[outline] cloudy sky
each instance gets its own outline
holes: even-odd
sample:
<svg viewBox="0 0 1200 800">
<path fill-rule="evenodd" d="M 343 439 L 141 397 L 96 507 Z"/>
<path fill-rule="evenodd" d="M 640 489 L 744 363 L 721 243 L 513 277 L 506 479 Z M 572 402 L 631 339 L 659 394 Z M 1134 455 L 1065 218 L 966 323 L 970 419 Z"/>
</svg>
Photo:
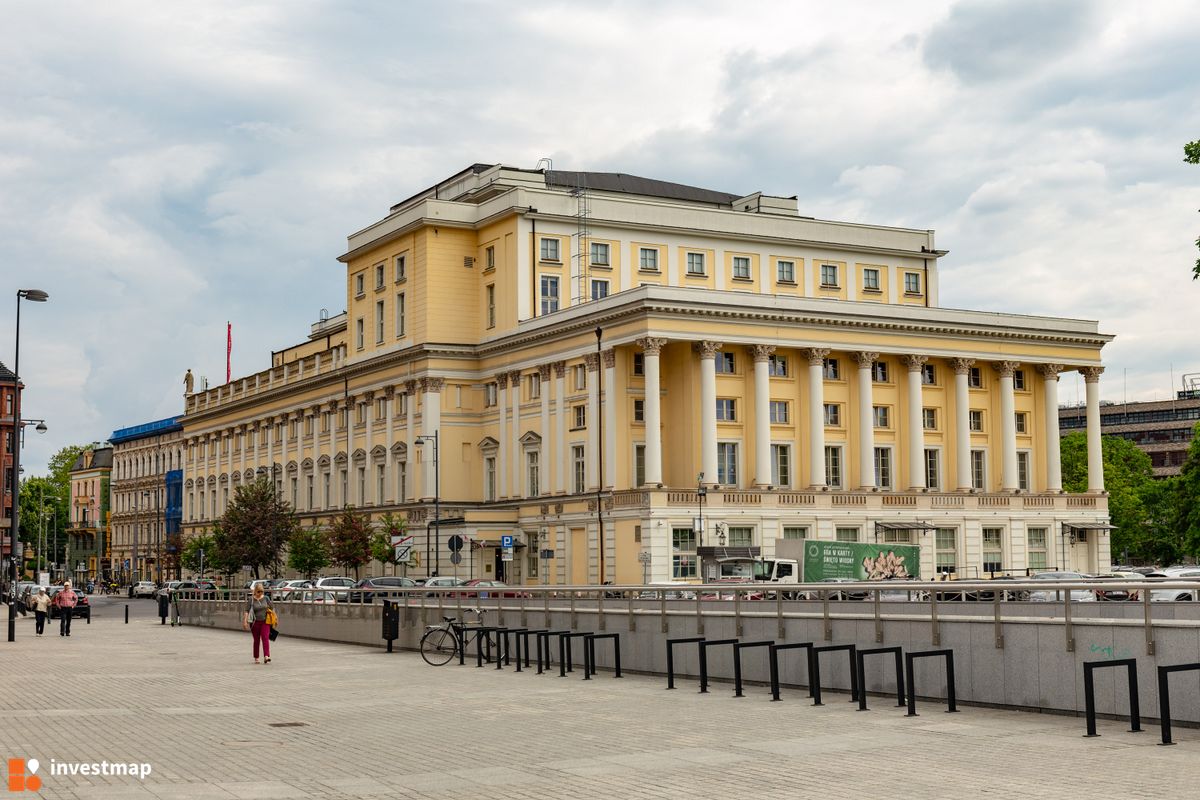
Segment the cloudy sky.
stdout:
<svg viewBox="0 0 1200 800">
<path fill-rule="evenodd" d="M 50 304 L 22 306 L 26 417 L 46 417 L 51 433 L 30 439 L 24 459 L 35 474 L 58 446 L 106 438 L 113 429 L 178 413 L 186 368 L 220 382 L 226 319 L 234 322 L 234 375 L 266 368 L 270 351 L 298 341 L 323 308 L 338 314 L 345 304 L 340 254 L 347 234 L 381 217 L 389 205 L 476 161 L 528 167 L 549 156 L 557 168 L 627 172 L 732 192 L 798 195 L 802 213 L 819 217 L 935 229 L 943 249 L 941 296 L 944 306 L 1099 319 L 1118 339 L 1105 350 L 1107 399 L 1164 399 L 1183 372 L 1200 372 L 1200 284 L 1189 280 L 1200 223 L 1200 168 L 1183 164 L 1181 144 L 1200 137 L 1199 3 L 1181 2 L 746 2 L 443 3 L 413 12 L 394 2 L 17 2 L 5 1 L 0 36 L 0 283 L 6 292 L 32 285 L 52 294 Z M 12 367 L 13 301 L 0 308 L 0 359 Z M 1073 375 L 1062 386 L 1067 401 L 1077 392 Z"/>
</svg>

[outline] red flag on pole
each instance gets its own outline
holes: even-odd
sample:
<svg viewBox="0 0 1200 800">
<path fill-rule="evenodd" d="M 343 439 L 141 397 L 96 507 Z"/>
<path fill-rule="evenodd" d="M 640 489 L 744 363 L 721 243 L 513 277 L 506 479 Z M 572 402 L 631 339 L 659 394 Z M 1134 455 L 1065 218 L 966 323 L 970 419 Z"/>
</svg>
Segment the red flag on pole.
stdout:
<svg viewBox="0 0 1200 800">
<path fill-rule="evenodd" d="M 230 322 L 227 322 L 227 366 L 226 383 L 229 383 L 231 379 L 231 363 L 232 341 L 232 327 Z"/>
</svg>

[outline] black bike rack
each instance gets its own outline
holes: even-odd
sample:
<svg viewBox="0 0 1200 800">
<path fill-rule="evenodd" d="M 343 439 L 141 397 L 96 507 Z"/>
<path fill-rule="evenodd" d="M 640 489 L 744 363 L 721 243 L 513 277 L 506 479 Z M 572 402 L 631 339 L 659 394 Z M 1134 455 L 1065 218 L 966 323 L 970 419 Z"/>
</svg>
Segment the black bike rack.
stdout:
<svg viewBox="0 0 1200 800">
<path fill-rule="evenodd" d="M 770 648 L 770 673 L 772 701 L 780 701 L 779 656 L 779 651 L 804 648 L 810 651 L 808 656 L 811 660 L 811 649 L 816 645 L 811 642 L 779 644 L 773 644 Z M 813 692 L 810 675 L 809 682 L 809 696 L 813 697 Z"/>
<path fill-rule="evenodd" d="M 563 634 L 559 638 L 560 664 L 560 677 L 566 677 L 567 672 L 573 672 L 573 658 L 571 642 L 573 638 L 590 636 L 593 632 L 571 632 Z"/>
<path fill-rule="evenodd" d="M 687 638 L 666 639 L 667 672 L 668 681 L 667 690 L 675 690 L 674 673 L 674 646 L 678 644 L 701 643 L 706 641 L 705 637 L 691 637 Z"/>
<path fill-rule="evenodd" d="M 708 685 L 707 648 L 711 646 L 736 645 L 740 640 L 736 639 L 712 640 L 703 641 L 698 644 L 699 650 L 700 693 L 708 693 Z"/>
<path fill-rule="evenodd" d="M 765 647 L 769 648 L 775 645 L 773 641 L 764 640 L 755 642 L 735 643 L 734 648 L 735 697 L 744 697 L 743 690 L 742 670 L 741 653 L 744 648 Z"/>
<path fill-rule="evenodd" d="M 1193 671 L 1200 671 L 1200 663 L 1178 665 L 1158 667 L 1158 688 L 1160 712 L 1161 740 L 1161 745 L 1173 745 L 1172 735 L 1169 690 L 1169 675 L 1174 672 Z"/>
<path fill-rule="evenodd" d="M 1137 662 L 1135 658 L 1110 660 L 1083 662 L 1085 702 L 1086 730 L 1085 738 L 1099 737 L 1097 732 L 1093 673 L 1095 669 L 1122 667 L 1127 667 L 1131 732 L 1141 732 L 1140 717 L 1140 709 L 1138 693 Z"/>
<path fill-rule="evenodd" d="M 462 622 L 450 621 L 449 626 L 452 634 L 456 639 L 460 666 L 465 665 L 465 655 L 466 649 L 465 634 L 466 630 L 481 630 L 482 626 L 475 624 L 466 624 Z M 401 613 L 401 610 L 397 603 L 397 614 Z M 490 656 L 490 638 L 488 644 L 488 650 Z"/>
<path fill-rule="evenodd" d="M 898 646 L 867 649 L 861 649 L 857 651 L 857 664 L 859 691 L 859 711 L 867 711 L 865 668 L 865 656 L 894 653 L 898 707 L 904 707 L 906 703 L 904 683 L 905 675 L 903 663 L 902 648 Z"/>
<path fill-rule="evenodd" d="M 585 673 L 584 680 L 590 680 L 592 675 L 596 675 L 596 652 L 595 645 L 597 640 L 609 640 L 613 641 L 614 655 L 615 678 L 622 678 L 621 666 L 620 635 L 616 633 L 605 633 L 603 634 L 587 634 L 584 638 L 585 649 L 584 656 Z"/>
<path fill-rule="evenodd" d="M 954 652 L 949 649 L 940 649 L 927 651 L 911 652 L 906 655 L 906 678 L 908 710 L 906 716 L 917 716 L 915 686 L 914 662 L 917 658 L 934 657 L 945 657 L 945 665 L 948 709 L 946 713 L 957 713 L 956 700 L 954 662 Z"/>
<path fill-rule="evenodd" d="M 484 641 L 486 638 L 490 658 L 491 642 L 491 634 L 503 629 L 497 626 L 478 626 L 473 629 L 477 631 L 476 644 L 476 652 L 477 668 L 482 668 L 483 664 L 483 649 Z M 497 635 L 497 657 L 499 660 L 499 638 Z M 460 647 L 460 652 L 464 649 Z M 465 634 L 463 639 L 465 642 Z"/>
<path fill-rule="evenodd" d="M 543 662 L 548 670 L 552 662 L 551 655 L 550 637 L 567 635 L 571 632 L 567 630 L 556 631 L 552 630 L 546 630 L 537 634 L 536 642 L 537 652 L 537 674 L 543 674 Z M 544 652 L 544 662 L 543 659 L 543 650 Z"/>
<path fill-rule="evenodd" d="M 814 706 L 822 706 L 820 671 L 820 654 L 827 652 L 846 651 L 848 656 L 850 672 L 851 688 L 851 701 L 857 700 L 860 692 L 856 667 L 856 645 L 851 644 L 837 645 L 816 646 L 809 648 L 809 664 L 810 690 Z"/>
<path fill-rule="evenodd" d="M 512 655 L 511 651 L 512 641 L 509 637 L 515 638 L 519 638 L 519 634 L 525 630 L 524 628 L 508 628 L 507 627 L 497 629 L 497 670 L 503 669 L 501 665 L 508 666 L 512 664 Z M 518 667 L 517 671 L 520 671 L 520 662 L 518 656 Z M 501 635 L 503 636 L 502 645 L 501 644 Z"/>
<path fill-rule="evenodd" d="M 529 668 L 531 664 L 529 653 L 529 636 L 546 632 L 546 629 L 520 629 L 515 638 L 516 662 L 516 672 L 522 672 L 522 649 L 524 653 L 524 667 Z"/>
</svg>

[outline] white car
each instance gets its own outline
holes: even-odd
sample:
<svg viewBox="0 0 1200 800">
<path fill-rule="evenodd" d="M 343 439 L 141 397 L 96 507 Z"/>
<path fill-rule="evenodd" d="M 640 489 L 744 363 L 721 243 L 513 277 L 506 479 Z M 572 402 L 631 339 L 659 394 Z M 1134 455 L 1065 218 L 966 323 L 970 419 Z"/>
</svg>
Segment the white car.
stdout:
<svg viewBox="0 0 1200 800">
<path fill-rule="evenodd" d="M 345 590 L 356 585 L 357 582 L 352 578 L 341 576 L 335 576 L 333 577 L 322 577 L 316 581 L 314 588 L 319 589 L 332 589 L 337 590 L 335 596 L 337 601 L 344 602 L 347 600 L 347 593 Z"/>
<path fill-rule="evenodd" d="M 150 581 L 138 581 L 133 588 L 133 597 L 137 597 L 154 598 L 157 593 L 157 588 L 154 582 Z"/>
<path fill-rule="evenodd" d="M 1151 589 L 1151 602 L 1193 601 L 1200 600 L 1200 569 L 1196 568 L 1189 569 L 1173 569 L 1166 571 L 1167 577 L 1158 579 L 1154 582 L 1170 580 L 1171 581 L 1194 581 L 1198 583 L 1195 589 Z"/>
<path fill-rule="evenodd" d="M 1077 582 L 1085 581 L 1089 577 L 1077 572 L 1058 571 L 1041 573 L 1032 576 L 1029 580 L 1036 581 Z M 1047 602 L 1062 601 L 1064 592 L 1060 590 L 1047 590 L 1043 591 L 1030 591 L 1028 599 L 1035 602 Z M 1071 589 L 1071 602 L 1087 602 L 1097 600 L 1094 591 L 1083 589 Z"/>
</svg>

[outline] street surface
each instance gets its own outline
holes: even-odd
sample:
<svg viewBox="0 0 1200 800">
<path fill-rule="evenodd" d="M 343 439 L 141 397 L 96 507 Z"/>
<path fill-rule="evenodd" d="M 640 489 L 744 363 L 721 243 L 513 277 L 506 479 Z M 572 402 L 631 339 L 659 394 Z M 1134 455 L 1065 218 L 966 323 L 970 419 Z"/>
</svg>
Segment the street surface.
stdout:
<svg viewBox="0 0 1200 800">
<path fill-rule="evenodd" d="M 19 620 L 16 644 L 1 643 L 0 757 L 40 760 L 41 798 L 188 798 L 594 798 L 928 798 L 997 797 L 1078 798 L 1086 796 L 1193 797 L 1200 754 L 1200 730 L 1176 729 L 1177 747 L 1157 747 L 1157 728 L 1131 735 L 1123 722 L 1100 721 L 1101 739 L 1083 739 L 1083 719 L 965 707 L 958 715 L 928 703 L 911 719 L 886 699 L 871 697 L 872 711 L 860 714 L 844 695 L 829 692 L 824 707 L 814 708 L 801 691 L 785 691 L 783 703 L 771 703 L 766 688 L 754 687 L 740 700 L 725 683 L 700 696 L 693 681 L 682 681 L 677 691 L 665 691 L 665 678 L 642 676 L 582 678 L 425 664 L 418 655 L 279 637 L 272 665 L 252 665 L 248 633 L 159 626 L 152 601 L 96 596 L 93 624 L 75 623 L 72 638 L 34 637 L 32 616 Z M 153 767 L 149 777 L 49 775 L 51 762 L 145 762 Z M 124 603 L 131 606 L 131 624 L 123 625 Z"/>
</svg>

